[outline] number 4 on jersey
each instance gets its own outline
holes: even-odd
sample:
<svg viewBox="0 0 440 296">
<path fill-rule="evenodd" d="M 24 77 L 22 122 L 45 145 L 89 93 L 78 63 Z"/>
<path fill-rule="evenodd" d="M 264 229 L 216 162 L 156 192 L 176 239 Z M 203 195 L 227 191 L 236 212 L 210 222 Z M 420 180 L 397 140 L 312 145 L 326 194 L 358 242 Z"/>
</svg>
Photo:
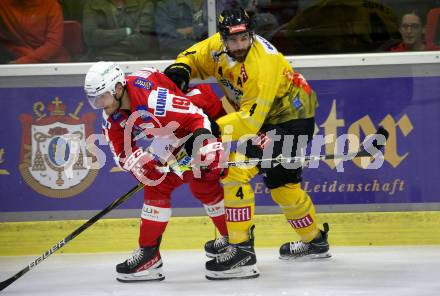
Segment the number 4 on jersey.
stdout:
<svg viewBox="0 0 440 296">
<path fill-rule="evenodd" d="M 242 187 L 240 186 L 238 190 L 237 189 L 236 197 L 240 197 L 238 198 L 243 199 L 244 196 Z"/>
</svg>

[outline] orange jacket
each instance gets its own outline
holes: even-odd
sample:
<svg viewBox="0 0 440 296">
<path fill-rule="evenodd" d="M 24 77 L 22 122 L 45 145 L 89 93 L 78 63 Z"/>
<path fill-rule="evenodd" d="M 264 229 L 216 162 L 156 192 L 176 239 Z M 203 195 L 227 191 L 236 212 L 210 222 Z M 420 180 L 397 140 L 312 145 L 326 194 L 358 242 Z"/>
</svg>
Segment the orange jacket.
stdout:
<svg viewBox="0 0 440 296">
<path fill-rule="evenodd" d="M 0 43 L 16 56 L 15 63 L 63 62 L 71 61 L 68 51 L 63 47 L 63 16 L 61 8 L 57 0 L 2 0 L 2 7 L 0 10 Z"/>
</svg>

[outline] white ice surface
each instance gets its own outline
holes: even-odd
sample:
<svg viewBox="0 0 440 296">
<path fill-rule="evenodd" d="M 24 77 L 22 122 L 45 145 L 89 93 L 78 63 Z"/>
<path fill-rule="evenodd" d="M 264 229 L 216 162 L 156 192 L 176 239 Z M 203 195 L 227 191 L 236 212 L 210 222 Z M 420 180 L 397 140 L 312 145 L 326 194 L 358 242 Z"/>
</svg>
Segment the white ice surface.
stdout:
<svg viewBox="0 0 440 296">
<path fill-rule="evenodd" d="M 277 258 L 277 249 L 257 249 L 258 263 L 261 274 L 257 279 L 220 281 L 209 281 L 204 278 L 204 264 L 207 259 L 201 251 L 162 251 L 164 265 L 163 270 L 167 279 L 161 282 L 120 283 L 115 280 L 115 264 L 124 261 L 129 254 L 122 253 L 102 254 L 55 254 L 45 260 L 34 269 L 30 271 L 0 293 L 0 295 L 41 295 L 47 296 L 70 295 L 74 296 L 85 295 L 94 296 L 113 295 L 140 296 L 155 295 L 159 296 L 180 295 L 187 296 L 205 295 L 242 296 L 277 295 L 308 295 L 312 296 L 331 295 L 420 296 L 425 295 L 440 296 L 440 246 L 414 247 L 332 247 L 333 257 L 329 259 L 304 262 L 281 261 Z M 30 257 L 0 257 L 0 281 L 5 280 L 29 264 L 36 256 Z"/>
</svg>

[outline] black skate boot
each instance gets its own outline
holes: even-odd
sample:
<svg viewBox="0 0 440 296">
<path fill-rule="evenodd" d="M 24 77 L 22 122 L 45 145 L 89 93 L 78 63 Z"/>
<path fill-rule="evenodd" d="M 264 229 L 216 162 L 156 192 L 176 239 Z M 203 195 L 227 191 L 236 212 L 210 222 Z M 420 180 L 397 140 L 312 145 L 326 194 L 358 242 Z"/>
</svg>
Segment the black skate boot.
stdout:
<svg viewBox="0 0 440 296">
<path fill-rule="evenodd" d="M 216 240 L 211 240 L 205 243 L 204 249 L 205 247 L 206 256 L 210 258 L 214 258 L 218 257 L 221 253 L 225 252 L 227 248 L 229 245 L 228 241 L 228 237 L 224 237 L 222 236 L 215 239 Z"/>
<path fill-rule="evenodd" d="M 312 259 L 328 258 L 332 256 L 329 252 L 328 235 L 329 227 L 327 223 L 324 223 L 323 226 L 324 230 L 319 231 L 321 235 L 309 242 L 298 241 L 294 242 L 290 242 L 283 244 L 280 248 L 280 259 L 287 260 Z"/>
<path fill-rule="evenodd" d="M 121 282 L 155 281 L 160 281 L 166 278 L 165 277 L 161 269 L 162 265 L 162 262 L 159 250 L 159 245 L 155 247 L 141 247 L 134 251 L 132 257 L 121 263 L 116 266 L 117 276 L 117 280 Z"/>
<path fill-rule="evenodd" d="M 251 278 L 255 278 L 259 276 L 259 271 L 255 264 L 257 263 L 254 247 L 254 237 L 253 232 L 254 226 L 252 226 L 250 230 L 250 238 L 248 241 L 238 244 L 232 245 L 228 245 L 225 251 L 216 258 L 206 262 L 206 278 L 210 280 L 244 279 Z"/>
</svg>

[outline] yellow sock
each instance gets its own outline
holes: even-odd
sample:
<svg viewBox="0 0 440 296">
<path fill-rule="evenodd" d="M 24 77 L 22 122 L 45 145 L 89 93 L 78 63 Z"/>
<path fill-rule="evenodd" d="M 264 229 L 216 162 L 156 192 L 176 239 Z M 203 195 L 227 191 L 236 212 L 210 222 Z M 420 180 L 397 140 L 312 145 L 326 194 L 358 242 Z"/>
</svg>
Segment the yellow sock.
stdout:
<svg viewBox="0 0 440 296">
<path fill-rule="evenodd" d="M 290 183 L 271 190 L 272 199 L 280 206 L 287 220 L 304 242 L 308 242 L 314 239 L 319 234 L 319 230 L 317 226 L 316 216 L 314 206 L 309 195 L 302 189 L 299 183 Z"/>
<path fill-rule="evenodd" d="M 249 240 L 249 230 L 253 223 L 255 205 L 254 192 L 249 182 L 258 172 L 258 168 L 247 168 L 231 167 L 229 169 L 227 177 L 222 180 L 224 187 L 224 195 L 225 207 L 229 240 L 230 244 L 237 244 Z"/>
</svg>

